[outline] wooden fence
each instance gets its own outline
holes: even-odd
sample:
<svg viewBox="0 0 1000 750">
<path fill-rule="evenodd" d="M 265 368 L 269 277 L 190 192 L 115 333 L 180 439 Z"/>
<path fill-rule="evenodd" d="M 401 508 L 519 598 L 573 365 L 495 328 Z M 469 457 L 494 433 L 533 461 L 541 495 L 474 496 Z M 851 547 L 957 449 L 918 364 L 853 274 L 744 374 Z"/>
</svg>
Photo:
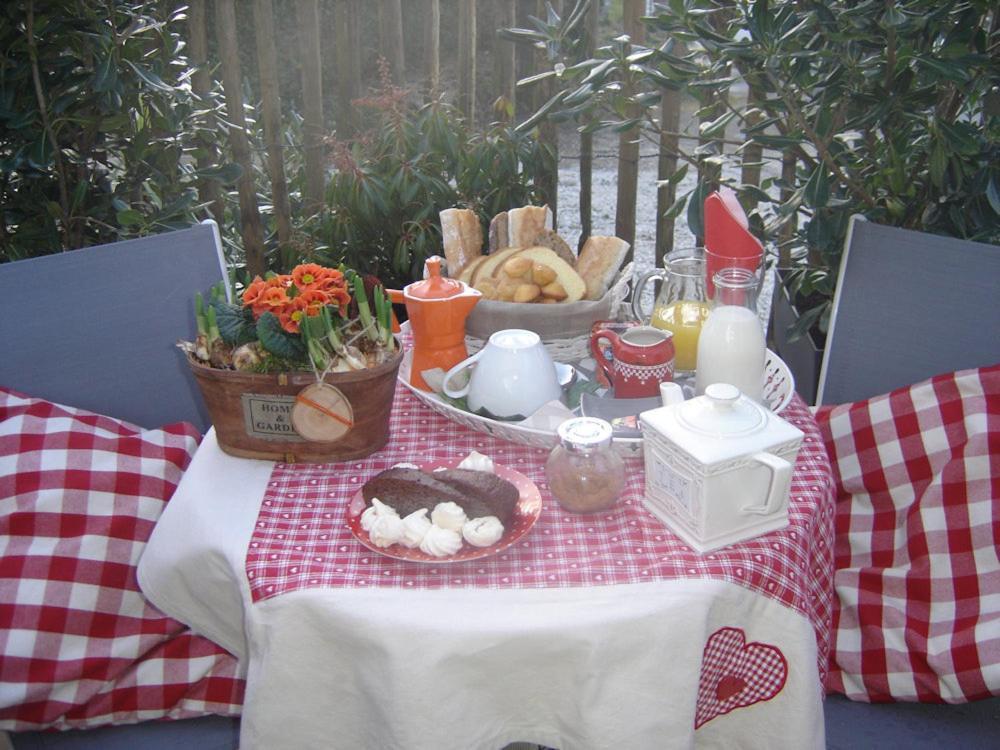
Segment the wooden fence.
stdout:
<svg viewBox="0 0 1000 750">
<path fill-rule="evenodd" d="M 295 12 L 294 39 L 281 38 L 281 46 L 293 48 L 300 65 L 299 91 L 282 91 L 274 14 L 289 7 L 289 0 L 189 0 L 189 54 L 198 71 L 191 84 L 198 93 L 211 87 L 210 70 L 220 73 L 228 112 L 230 149 L 243 170 L 238 186 L 241 217 L 240 229 L 249 272 L 260 273 L 266 269 L 264 231 L 259 212 L 252 160 L 243 118 L 244 62 L 250 59 L 257 70 L 249 72 L 259 89 L 271 200 L 279 247 L 288 248 L 292 226 L 281 141 L 281 96 L 294 94 L 301 103 L 303 152 L 305 166 L 304 205 L 311 208 L 322 202 L 325 167 L 323 138 L 333 127 L 341 134 L 350 134 L 362 127 L 351 104 L 374 79 L 369 59 L 374 53 L 383 58 L 393 82 L 407 85 L 428 98 L 440 94 L 444 59 L 452 60 L 456 82 L 454 101 L 470 122 L 482 122 L 493 116 L 482 111 L 502 95 L 516 113 L 527 114 L 542 103 L 546 90 L 532 92 L 530 101 L 518 101 L 528 95 L 515 87 L 516 79 L 542 70 L 548 64 L 537 51 L 500 38 L 495 29 L 530 25 L 529 16 L 545 17 L 546 0 L 406 0 L 383 0 L 290 0 Z M 639 138 L 637 129 L 619 134 L 615 233 L 635 245 Z M 676 169 L 680 105 L 679 93 L 663 89 L 661 113 L 664 133 L 659 142 L 659 175 L 662 180 Z M 583 238 L 591 234 L 593 136 L 580 134 L 580 223 Z M 672 247 L 673 221 L 663 217 L 674 201 L 674 186 L 667 186 L 657 194 L 656 265 Z M 641 43 L 645 32 L 639 19 L 647 10 L 647 0 L 622 0 L 622 32 Z M 585 34 L 589 52 L 595 49 L 600 13 L 607 0 L 589 0 Z M 540 186 L 558 219 L 558 174 L 552 171 Z M 538 137 L 558 154 L 557 131 L 552 124 L 542 123 Z M 218 188 L 207 182 L 200 197 L 220 216 Z M 240 47 L 238 30 L 249 24 L 253 29 L 253 50 Z M 575 0 L 547 0 L 558 14 Z M 443 57 L 441 29 L 447 25 L 450 31 Z M 487 52 L 492 63 L 489 70 L 477 64 Z M 376 38 L 369 41 L 363 29 L 376 29 Z M 206 28 L 214 29 L 214 39 L 206 38 Z M 442 7 L 455 16 L 442 18 Z M 332 112 L 324 111 L 325 103 L 332 102 Z M 209 59 L 212 47 L 219 60 Z"/>
</svg>

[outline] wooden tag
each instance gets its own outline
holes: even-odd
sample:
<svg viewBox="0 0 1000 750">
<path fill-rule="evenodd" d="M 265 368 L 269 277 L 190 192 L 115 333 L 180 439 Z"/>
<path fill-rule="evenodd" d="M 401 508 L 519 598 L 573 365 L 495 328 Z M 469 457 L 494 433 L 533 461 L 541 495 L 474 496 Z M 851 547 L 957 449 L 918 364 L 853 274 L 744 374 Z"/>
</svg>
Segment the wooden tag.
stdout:
<svg viewBox="0 0 1000 750">
<path fill-rule="evenodd" d="M 333 386 L 322 382 L 309 385 L 297 394 L 291 413 L 292 424 L 297 432 L 306 440 L 318 442 L 334 442 L 342 438 L 352 429 L 354 419 L 352 406 L 341 391 Z"/>
</svg>

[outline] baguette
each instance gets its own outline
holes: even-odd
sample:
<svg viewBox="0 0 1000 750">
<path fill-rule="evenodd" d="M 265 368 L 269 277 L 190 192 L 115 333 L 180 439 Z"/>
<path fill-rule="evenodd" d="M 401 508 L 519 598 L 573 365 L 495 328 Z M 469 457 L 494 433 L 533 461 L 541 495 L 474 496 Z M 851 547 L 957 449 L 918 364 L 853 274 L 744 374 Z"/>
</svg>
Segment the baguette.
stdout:
<svg viewBox="0 0 1000 750">
<path fill-rule="evenodd" d="M 489 252 L 494 253 L 504 248 L 510 247 L 508 228 L 508 212 L 502 212 L 494 216 L 490 223 L 488 240 Z"/>
<path fill-rule="evenodd" d="M 475 212 L 469 209 L 457 208 L 451 208 L 440 211 L 439 215 L 442 232 L 442 237 L 449 275 L 457 278 L 461 272 L 473 260 L 482 255 L 483 234 L 481 225 Z"/>
<path fill-rule="evenodd" d="M 586 283 L 586 300 L 600 300 L 610 287 L 630 247 L 629 243 L 617 237 L 592 236 L 587 239 L 582 248 L 575 268 Z"/>
<path fill-rule="evenodd" d="M 535 237 L 543 230 L 552 228 L 552 215 L 548 206 L 525 206 L 520 208 L 512 209 L 507 212 L 508 220 L 508 239 L 510 247 L 528 247 L 533 246 Z"/>
</svg>

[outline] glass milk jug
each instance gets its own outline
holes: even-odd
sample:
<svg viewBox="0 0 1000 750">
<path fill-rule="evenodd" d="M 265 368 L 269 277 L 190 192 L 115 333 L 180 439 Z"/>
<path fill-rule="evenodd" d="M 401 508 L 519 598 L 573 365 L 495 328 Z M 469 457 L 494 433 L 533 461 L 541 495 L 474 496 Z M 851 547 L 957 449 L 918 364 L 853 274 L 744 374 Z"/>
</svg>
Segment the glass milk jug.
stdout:
<svg viewBox="0 0 1000 750">
<path fill-rule="evenodd" d="M 672 331 L 675 350 L 674 370 L 676 374 L 689 374 L 695 370 L 699 335 L 704 321 L 709 312 L 705 290 L 705 259 L 699 249 L 673 252 L 665 261 L 665 268 L 651 271 L 640 278 L 633 294 L 633 311 L 636 318 L 646 320 L 654 327 Z M 652 314 L 647 316 L 641 308 L 642 293 L 645 285 L 651 279 L 660 279 L 663 283 L 655 300 Z"/>
<path fill-rule="evenodd" d="M 703 395 L 707 386 L 716 383 L 727 383 L 735 386 L 745 395 L 757 402 L 761 403 L 766 351 L 766 342 L 756 309 L 757 294 L 759 289 L 759 277 L 751 271 L 741 268 L 724 268 L 713 276 L 714 294 L 712 308 L 702 328 L 698 343 L 696 379 L 696 393 Z"/>
</svg>

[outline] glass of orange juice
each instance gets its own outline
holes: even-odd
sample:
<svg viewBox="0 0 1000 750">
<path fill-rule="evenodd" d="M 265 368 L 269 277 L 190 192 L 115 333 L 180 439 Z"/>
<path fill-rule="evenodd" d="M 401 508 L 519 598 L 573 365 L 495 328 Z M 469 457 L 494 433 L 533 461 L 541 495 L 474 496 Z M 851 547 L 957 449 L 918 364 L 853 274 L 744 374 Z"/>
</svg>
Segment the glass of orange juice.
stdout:
<svg viewBox="0 0 1000 750">
<path fill-rule="evenodd" d="M 649 321 L 651 326 L 672 331 L 675 350 L 675 374 L 688 375 L 695 371 L 697 358 L 698 340 L 702 325 L 709 312 L 705 286 L 705 257 L 700 247 L 673 252 L 665 259 L 664 268 L 655 269 L 643 275 L 636 285 L 632 299 L 633 313 L 638 320 Z M 647 314 L 642 308 L 642 293 L 646 283 L 653 278 L 662 282 L 659 291 L 655 296 L 652 312 Z"/>
</svg>

